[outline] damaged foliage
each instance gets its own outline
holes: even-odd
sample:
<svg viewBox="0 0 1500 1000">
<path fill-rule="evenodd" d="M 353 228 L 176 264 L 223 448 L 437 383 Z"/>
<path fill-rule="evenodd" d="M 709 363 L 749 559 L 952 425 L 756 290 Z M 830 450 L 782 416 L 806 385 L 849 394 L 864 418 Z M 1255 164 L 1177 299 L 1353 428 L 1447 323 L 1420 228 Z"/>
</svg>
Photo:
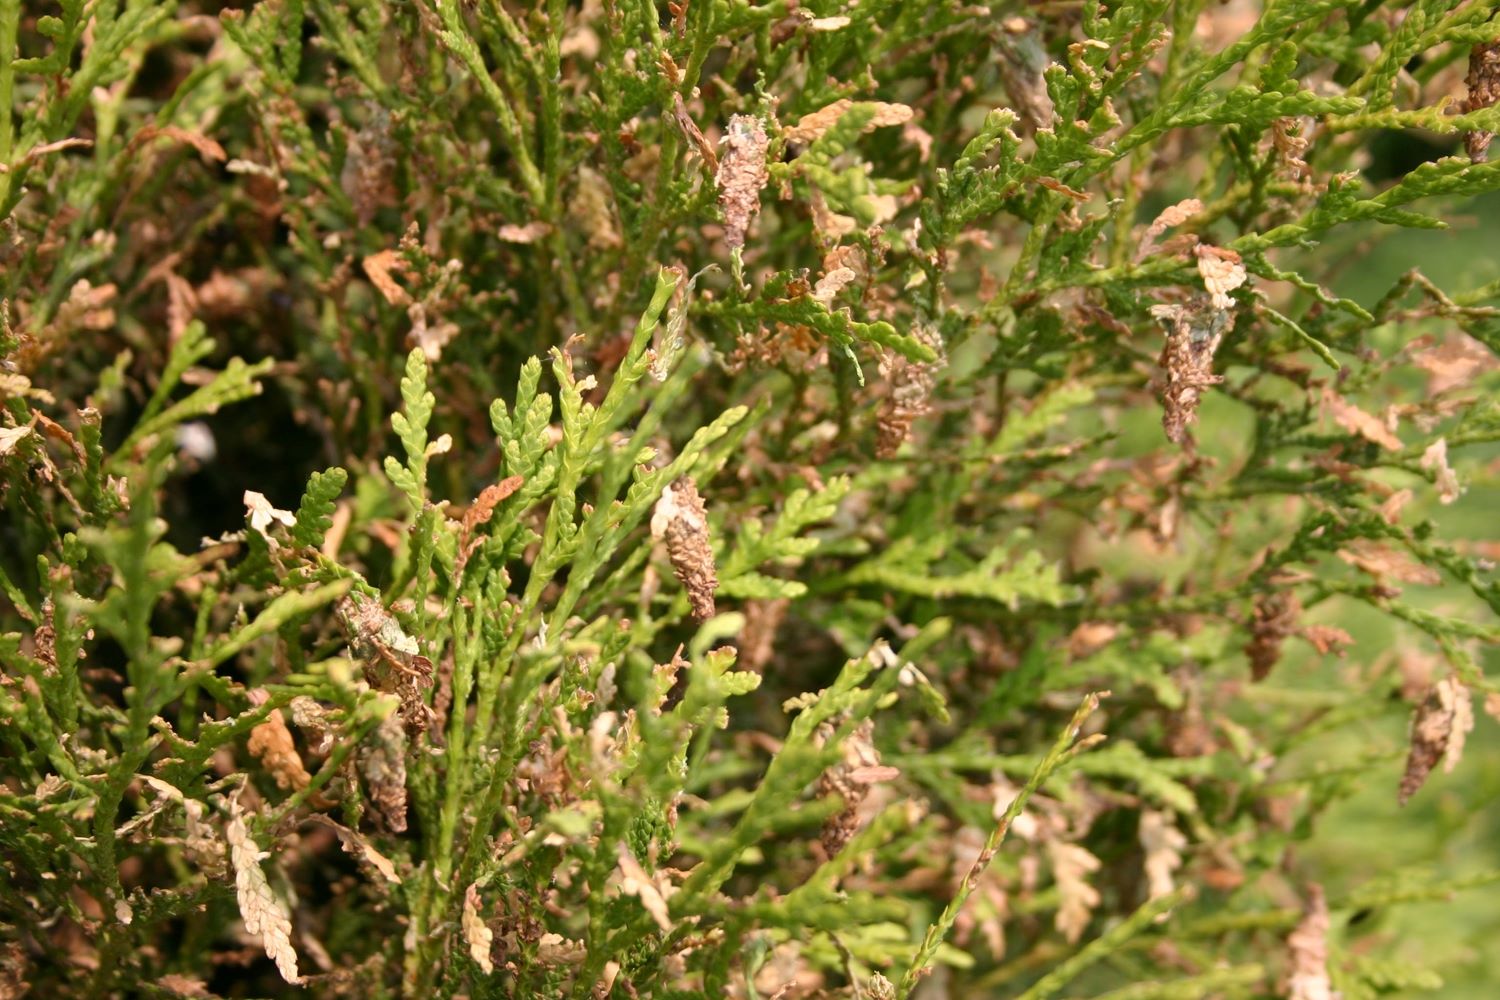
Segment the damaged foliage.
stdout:
<svg viewBox="0 0 1500 1000">
<path fill-rule="evenodd" d="M 1487 994 L 1482 892 L 1462 926 L 1406 908 L 1500 879 L 1472 844 L 1491 801 L 1495 673 L 1500 279 L 1492 258 L 1500 23 L 1494 2 L 749 3 L 157 2 L 0 3 L 0 996 L 657 997 L 1367 997 L 1429 988 Z"/>
</svg>

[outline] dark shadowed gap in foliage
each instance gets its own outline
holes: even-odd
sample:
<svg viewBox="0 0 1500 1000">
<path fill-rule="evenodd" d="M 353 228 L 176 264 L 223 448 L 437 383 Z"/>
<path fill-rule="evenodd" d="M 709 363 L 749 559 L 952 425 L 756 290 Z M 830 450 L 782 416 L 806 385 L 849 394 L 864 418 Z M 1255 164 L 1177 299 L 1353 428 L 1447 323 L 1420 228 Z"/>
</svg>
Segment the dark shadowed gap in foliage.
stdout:
<svg viewBox="0 0 1500 1000">
<path fill-rule="evenodd" d="M 250 403 L 227 407 L 206 421 L 214 436 L 215 458 L 194 467 L 179 465 L 179 473 L 167 482 L 162 511 L 169 524 L 168 540 L 182 551 L 197 551 L 202 539 L 245 528 L 243 494 L 248 489 L 264 494 L 274 506 L 295 511 L 310 474 L 324 466 L 322 442 L 314 430 L 296 419 L 292 404 L 278 382 L 264 381 L 261 394 Z"/>
<path fill-rule="evenodd" d="M 127 661 L 123 648 L 114 639 L 99 631 L 94 642 L 87 647 L 87 657 L 79 662 L 79 673 L 87 680 L 92 690 L 97 692 L 99 700 L 112 704 L 123 704 Z"/>
<path fill-rule="evenodd" d="M 1395 182 L 1423 164 L 1454 155 L 1462 150 L 1462 138 L 1412 130 L 1378 132 L 1369 142 L 1370 162 L 1363 172 L 1367 179 L 1376 183 Z"/>
<path fill-rule="evenodd" d="M 130 98 L 158 101 L 167 100 L 173 95 L 196 63 L 195 59 L 205 56 L 213 46 L 215 39 L 212 33 L 204 31 L 197 39 L 186 33 L 175 49 L 156 47 L 147 50 L 139 72 L 133 82 L 130 91 Z M 194 59 L 185 58 L 190 53 Z"/>
</svg>

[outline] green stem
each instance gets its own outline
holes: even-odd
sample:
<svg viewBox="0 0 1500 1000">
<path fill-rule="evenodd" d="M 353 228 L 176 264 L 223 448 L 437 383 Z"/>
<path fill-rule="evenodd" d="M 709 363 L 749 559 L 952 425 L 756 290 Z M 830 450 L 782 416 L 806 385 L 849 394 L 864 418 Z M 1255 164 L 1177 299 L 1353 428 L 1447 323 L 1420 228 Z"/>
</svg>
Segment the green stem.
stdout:
<svg viewBox="0 0 1500 1000">
<path fill-rule="evenodd" d="M 1077 753 L 1093 745 L 1097 741 L 1088 739 L 1074 743 L 1084 722 L 1098 707 L 1102 693 L 1090 693 L 1085 699 L 1024 786 L 1009 805 L 954 896 L 936 922 L 930 926 L 913 960 L 904 973 L 897 990 L 897 996 L 903 999 L 910 996 L 955 921 L 965 902 L 993 861 L 1011 826 L 1024 809 L 1031 796 L 1057 768 Z"/>
</svg>

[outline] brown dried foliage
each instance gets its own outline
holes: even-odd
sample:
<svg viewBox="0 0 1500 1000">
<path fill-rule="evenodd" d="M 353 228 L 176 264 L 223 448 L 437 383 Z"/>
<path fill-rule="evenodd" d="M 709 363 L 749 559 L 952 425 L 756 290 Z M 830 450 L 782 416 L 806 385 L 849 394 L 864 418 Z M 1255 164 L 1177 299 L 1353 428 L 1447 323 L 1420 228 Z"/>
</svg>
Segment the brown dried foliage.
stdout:
<svg viewBox="0 0 1500 1000">
<path fill-rule="evenodd" d="M 1322 887 L 1313 883 L 1309 888 L 1309 896 L 1303 919 L 1287 939 L 1290 967 L 1286 991 L 1289 1000 L 1333 1000 L 1334 996 L 1328 970 L 1328 933 L 1330 929 L 1330 917 Z"/>
<path fill-rule="evenodd" d="M 1283 118 L 1275 120 L 1272 124 L 1272 141 L 1281 162 L 1282 171 L 1292 183 L 1310 186 L 1311 168 L 1303 157 L 1309 145 L 1309 141 L 1304 134 L 1297 119 Z"/>
<path fill-rule="evenodd" d="M 1189 198 L 1170 206 L 1162 211 L 1144 232 L 1137 245 L 1136 258 L 1140 260 L 1150 255 L 1156 247 L 1157 240 L 1169 229 L 1177 227 L 1202 212 L 1204 207 L 1201 201 L 1195 198 Z"/>
<path fill-rule="evenodd" d="M 284 790 L 299 791 L 307 786 L 311 779 L 296 749 L 292 736 L 279 710 L 273 710 L 267 717 L 266 721 L 252 729 L 248 742 L 248 748 L 273 777 L 278 787 Z"/>
</svg>

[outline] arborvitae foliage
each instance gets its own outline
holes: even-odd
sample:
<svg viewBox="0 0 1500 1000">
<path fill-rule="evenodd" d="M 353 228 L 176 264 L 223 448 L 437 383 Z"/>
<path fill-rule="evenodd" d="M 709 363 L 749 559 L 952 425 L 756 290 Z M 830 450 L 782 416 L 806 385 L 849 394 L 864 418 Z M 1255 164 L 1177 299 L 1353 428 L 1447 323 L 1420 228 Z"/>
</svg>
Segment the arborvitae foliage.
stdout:
<svg viewBox="0 0 1500 1000">
<path fill-rule="evenodd" d="M 1493 762 L 1459 762 L 1479 705 L 1499 715 L 1494 528 L 1500 290 L 1488 139 L 1500 123 L 1498 5 L 1477 0 L 1061 3 L 411 0 L 271 0 L 224 9 L 190 0 L 0 2 L 0 996 L 676 997 L 1371 997 L 1484 976 L 1484 968 L 1413 966 L 1391 911 L 1496 881 L 1492 858 L 1423 874 L 1385 839 L 1416 830 L 1433 859 L 1493 796 Z M 1385 295 L 1352 294 L 1349 276 L 1394 233 L 1453 223 L 1485 284 L 1411 265 Z"/>
</svg>

